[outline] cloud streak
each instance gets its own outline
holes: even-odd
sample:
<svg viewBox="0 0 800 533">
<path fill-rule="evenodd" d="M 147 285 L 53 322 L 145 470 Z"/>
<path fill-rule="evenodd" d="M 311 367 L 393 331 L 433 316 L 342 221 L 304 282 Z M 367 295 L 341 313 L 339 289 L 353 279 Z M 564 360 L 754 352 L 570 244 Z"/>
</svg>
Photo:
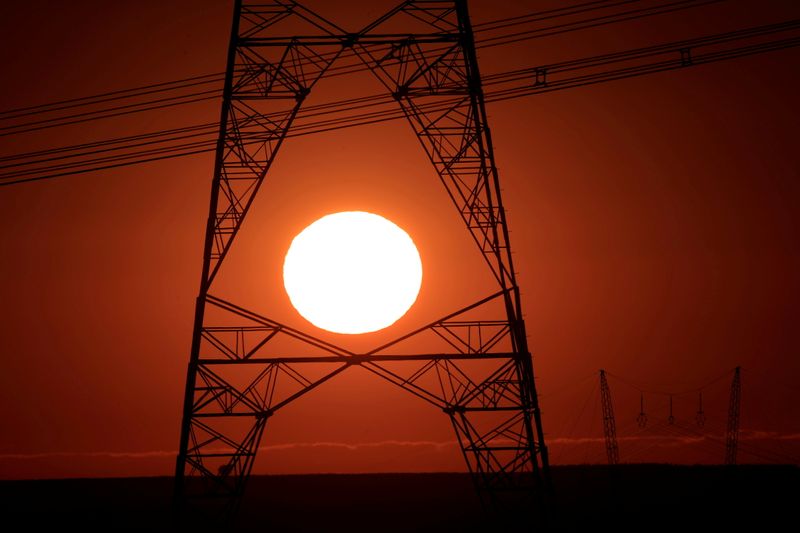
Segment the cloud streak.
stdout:
<svg viewBox="0 0 800 533">
<path fill-rule="evenodd" d="M 425 448 L 441 451 L 458 446 L 456 440 L 441 441 L 421 440 L 383 440 L 379 441 L 354 443 L 329 441 L 284 443 L 259 446 L 258 451 L 266 453 L 310 449 L 316 450 L 327 449 L 355 452 L 363 450 L 374 450 L 382 448 Z M 177 455 L 177 450 L 152 450 L 148 451 L 62 451 L 27 453 L 0 453 L 0 460 L 11 461 L 17 460 L 62 459 L 78 458 L 83 459 L 155 459 L 172 458 Z M 655 443 L 660 442 L 665 445 L 689 444 L 707 440 L 717 440 L 724 439 L 724 433 L 692 436 L 672 435 L 638 435 L 617 437 L 619 442 L 644 442 Z M 739 441 L 765 441 L 800 442 L 800 433 L 785 433 L 755 430 L 757 431 L 742 431 Z M 548 436 L 547 440 L 548 446 L 603 445 L 604 437 L 592 436 L 568 437 Z"/>
</svg>

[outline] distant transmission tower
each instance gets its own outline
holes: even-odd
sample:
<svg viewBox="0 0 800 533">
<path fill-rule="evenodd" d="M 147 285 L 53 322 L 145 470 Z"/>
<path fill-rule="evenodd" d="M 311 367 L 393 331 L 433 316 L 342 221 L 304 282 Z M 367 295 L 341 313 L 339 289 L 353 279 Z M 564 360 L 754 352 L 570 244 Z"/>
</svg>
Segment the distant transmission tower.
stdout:
<svg viewBox="0 0 800 533">
<path fill-rule="evenodd" d="M 605 371 L 600 369 L 600 390 L 604 435 L 608 461 L 611 466 L 619 463 L 619 452 L 616 434 L 616 426 L 610 390 L 606 376 Z"/>
<path fill-rule="evenodd" d="M 740 368 L 738 365 L 735 369 L 733 379 L 731 385 L 726 437 L 725 465 L 735 465 L 737 462 L 737 456 L 740 424 L 741 390 Z"/>
<path fill-rule="evenodd" d="M 229 517 L 237 508 L 268 421 L 285 406 L 352 366 L 361 367 L 429 402 L 448 416 L 482 500 L 497 509 L 511 496 L 516 500 L 543 494 L 548 484 L 548 461 L 529 350 L 497 173 L 470 21 L 465 0 L 404 2 L 358 32 L 349 33 L 291 0 L 236 0 L 235 5 L 200 284 L 187 377 L 175 485 L 176 505 L 186 512 L 196 504 Z M 224 298 L 215 289 L 215 280 L 279 150 L 293 129 L 296 116 L 319 80 L 344 56 L 355 58 L 377 77 L 407 118 L 497 283 L 497 292 L 373 350 L 359 354 L 284 325 Z M 274 348 L 279 339 L 287 339 L 306 347 L 305 355 L 288 356 Z M 405 340 L 429 339 L 430 353 L 410 351 Z"/>
</svg>

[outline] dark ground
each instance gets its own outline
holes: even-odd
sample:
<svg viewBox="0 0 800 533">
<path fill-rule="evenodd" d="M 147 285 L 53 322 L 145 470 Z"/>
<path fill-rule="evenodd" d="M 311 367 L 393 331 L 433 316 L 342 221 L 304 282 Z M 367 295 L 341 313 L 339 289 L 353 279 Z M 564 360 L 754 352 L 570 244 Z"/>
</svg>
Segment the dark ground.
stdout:
<svg viewBox="0 0 800 533">
<path fill-rule="evenodd" d="M 721 530 L 796 531 L 800 523 L 800 466 L 745 466 L 729 467 L 649 465 L 622 465 L 612 468 L 600 466 L 565 466 L 552 468 L 557 504 L 550 528 L 557 531 L 691 531 L 701 529 Z M 518 523 L 501 523 L 483 513 L 468 476 L 462 474 L 391 474 L 363 475 L 258 476 L 251 479 L 239 518 L 239 531 L 318 531 L 377 532 L 534 530 L 533 526 L 521 529 Z M 171 478 L 129 478 L 125 479 L 85 479 L 0 482 L 0 510 L 5 524 L 21 524 L 4 530 L 169 531 Z"/>
</svg>

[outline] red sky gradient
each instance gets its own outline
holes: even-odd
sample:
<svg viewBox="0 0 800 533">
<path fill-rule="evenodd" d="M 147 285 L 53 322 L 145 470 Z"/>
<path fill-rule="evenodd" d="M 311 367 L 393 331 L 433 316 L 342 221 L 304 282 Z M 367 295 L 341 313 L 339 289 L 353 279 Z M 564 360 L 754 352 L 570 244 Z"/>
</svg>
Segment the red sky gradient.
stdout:
<svg viewBox="0 0 800 533">
<path fill-rule="evenodd" d="M 546 428 L 554 463 L 604 462 L 596 372 L 607 368 L 617 415 L 621 461 L 720 462 L 732 367 L 744 366 L 742 462 L 800 458 L 800 334 L 797 327 L 800 296 L 800 164 L 797 130 L 800 50 L 789 50 L 492 104 L 488 108 Z M 0 478 L 170 475 L 174 466 L 213 160 L 206 154 L 0 189 Z M 290 306 L 282 287 L 280 266 L 291 238 L 310 222 L 329 212 L 358 209 L 380 213 L 407 230 L 420 248 L 425 278 L 417 305 L 389 331 L 357 339 L 326 336 L 354 346 L 375 345 L 489 293 L 489 274 L 407 124 L 398 121 L 289 140 L 284 146 L 218 282 L 230 300 L 316 334 Z M 0 111 L 224 70 L 231 11 L 230 1 L 110 2 L 82 0 L 68 3 L 3 3 L 0 7 Z M 445 414 L 355 367 L 286 409 L 269 421 L 255 473 L 459 471 L 465 468 Z M 732 0 L 693 10 L 479 51 L 483 75 L 798 18 L 800 3 Z M 219 117 L 219 101 L 32 134 L 0 137 L 0 155 L 212 121 Z M 343 27 L 355 29 L 392 7 L 394 2 L 308 2 L 304 4 Z M 559 2 L 470 2 L 474 23 L 543 10 Z M 319 84 L 308 103 L 376 93 L 378 85 L 342 81 Z M 668 394 L 647 393 L 648 430 L 637 430 L 640 393 L 630 383 L 653 392 L 676 393 L 673 409 L 682 431 L 666 426 Z M 703 392 L 708 424 L 693 434 L 698 388 L 710 383 Z"/>
</svg>

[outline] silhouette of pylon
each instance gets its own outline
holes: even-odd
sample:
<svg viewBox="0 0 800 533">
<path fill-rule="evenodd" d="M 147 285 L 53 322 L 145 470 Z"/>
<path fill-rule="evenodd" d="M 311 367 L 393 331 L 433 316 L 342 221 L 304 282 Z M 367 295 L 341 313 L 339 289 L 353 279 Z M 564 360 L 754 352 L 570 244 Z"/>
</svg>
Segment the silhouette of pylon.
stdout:
<svg viewBox="0 0 800 533">
<path fill-rule="evenodd" d="M 548 461 L 529 351 L 488 123 L 466 0 L 404 2 L 358 32 L 347 32 L 297 3 L 287 0 L 236 1 L 235 5 L 204 251 L 201 283 L 197 301 L 176 470 L 175 503 L 183 511 L 199 507 L 229 518 L 237 508 L 268 420 L 283 407 L 351 367 L 359 366 L 440 408 L 449 417 L 480 498 L 489 508 L 500 509 L 513 500 L 540 502 L 549 487 Z M 496 281 L 497 292 L 373 350 L 355 353 L 260 315 L 213 293 L 214 281 L 260 189 L 307 96 L 337 60 L 345 56 L 356 58 L 379 79 L 410 123 Z M 282 338 L 303 344 L 316 355 L 271 357 L 269 348 Z M 402 353 L 403 342 L 428 335 L 431 340 L 430 353 Z M 475 310 L 499 313 L 493 319 L 472 319 Z M 280 33 L 287 22 L 292 22 L 292 34 Z"/>
<path fill-rule="evenodd" d="M 603 428 L 608 462 L 611 466 L 619 463 L 619 450 L 616 433 L 616 426 L 610 389 L 606 375 L 605 370 L 601 369 L 599 373 Z M 643 414 L 643 398 L 642 401 L 642 412 L 641 417 Z"/>
<path fill-rule="evenodd" d="M 741 368 L 737 366 L 734 371 L 733 379 L 731 383 L 727 424 L 726 433 L 725 465 L 733 465 L 737 464 L 737 460 L 738 444 L 740 428 L 741 396 Z"/>
</svg>

